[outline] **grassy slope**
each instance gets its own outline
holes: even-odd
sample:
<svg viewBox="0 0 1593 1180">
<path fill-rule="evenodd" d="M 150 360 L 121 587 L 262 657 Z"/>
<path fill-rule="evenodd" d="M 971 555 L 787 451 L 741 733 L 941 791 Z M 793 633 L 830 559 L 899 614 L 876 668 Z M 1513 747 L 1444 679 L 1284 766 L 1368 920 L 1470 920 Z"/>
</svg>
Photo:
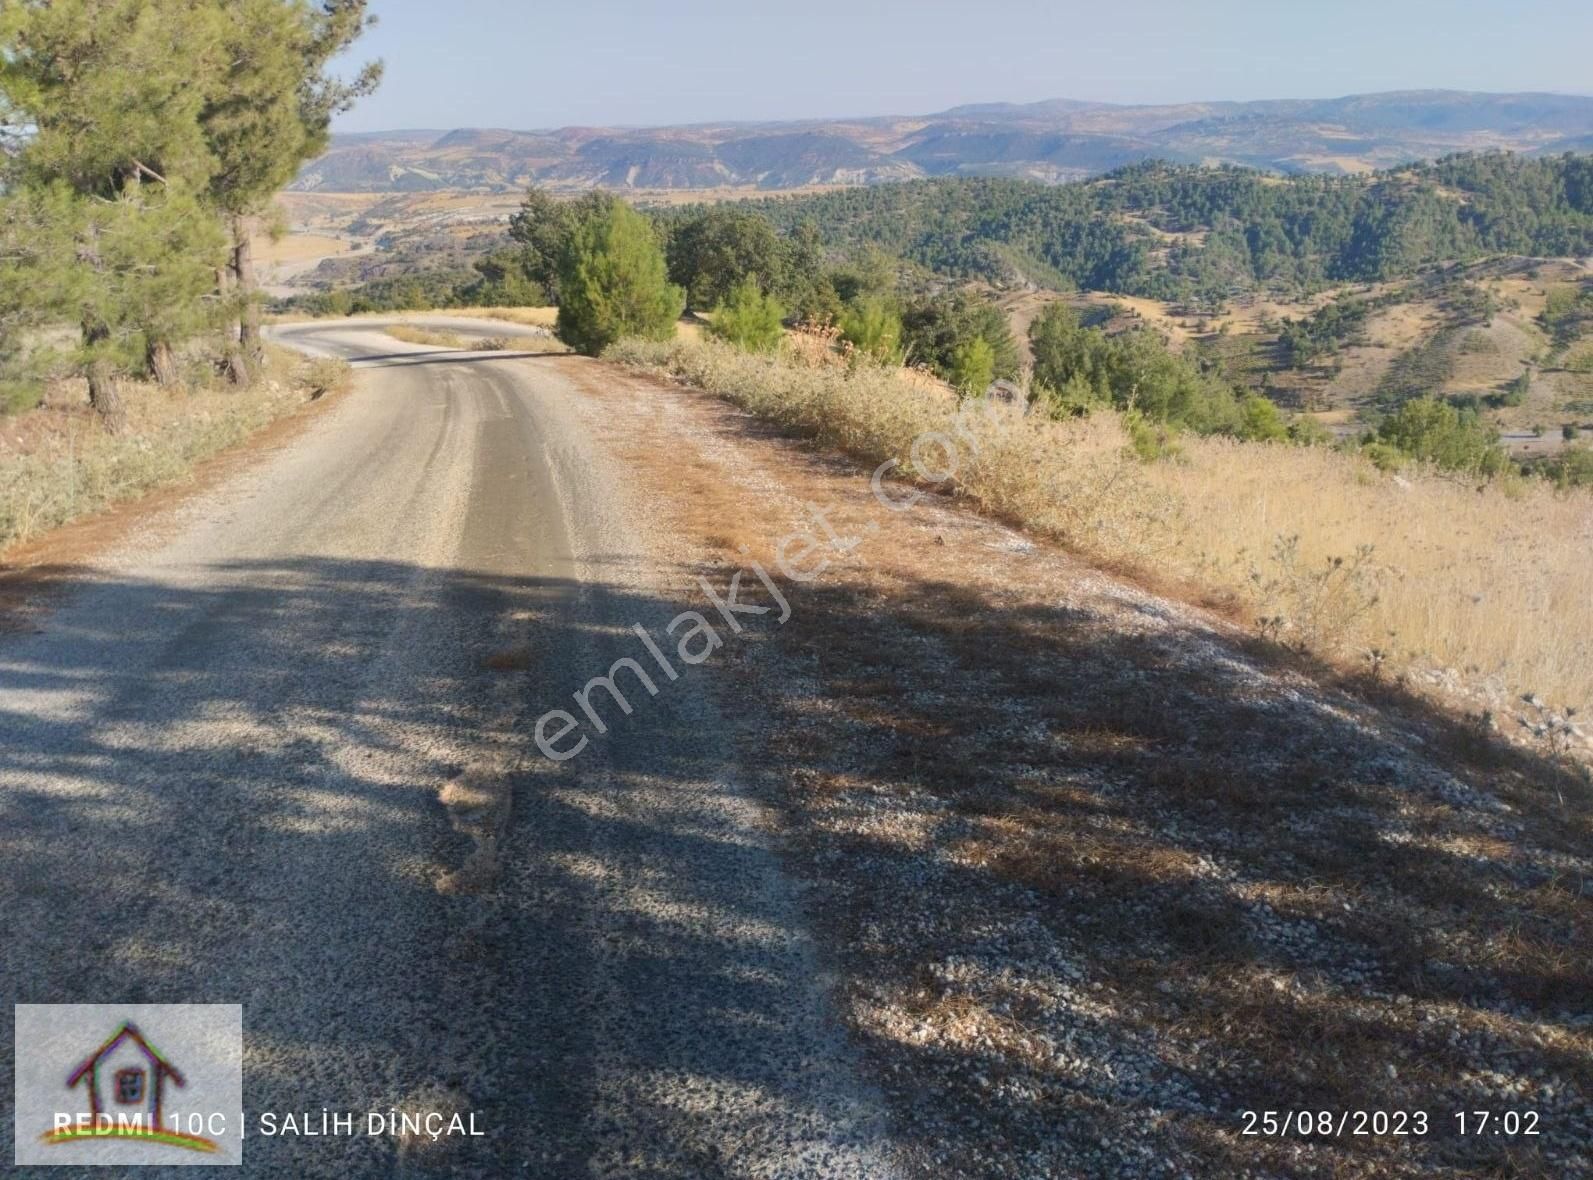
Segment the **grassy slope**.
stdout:
<svg viewBox="0 0 1593 1180">
<path fill-rule="evenodd" d="M 909 455 L 914 439 L 930 430 L 968 438 L 956 476 L 957 490 L 988 510 L 1117 567 L 1125 567 L 1256 620 L 1277 619 L 1267 632 L 1332 659 L 1357 661 L 1371 651 L 1475 707 L 1504 710 L 1526 691 L 1572 707 L 1593 701 L 1593 602 L 1586 593 L 1592 498 L 1586 493 L 1562 495 L 1539 483 L 1494 485 L 1480 491 L 1434 473 L 1379 474 L 1360 458 L 1337 451 L 1188 438 L 1180 462 L 1144 465 L 1124 456 L 1125 436 L 1112 413 L 1069 424 L 1004 412 L 957 424 L 955 403 L 945 393 L 901 379 L 895 371 L 844 368 L 814 356 L 753 357 L 711 342 L 666 345 L 623 344 L 612 355 L 622 361 L 661 368 L 762 415 L 874 462 Z"/>
</svg>

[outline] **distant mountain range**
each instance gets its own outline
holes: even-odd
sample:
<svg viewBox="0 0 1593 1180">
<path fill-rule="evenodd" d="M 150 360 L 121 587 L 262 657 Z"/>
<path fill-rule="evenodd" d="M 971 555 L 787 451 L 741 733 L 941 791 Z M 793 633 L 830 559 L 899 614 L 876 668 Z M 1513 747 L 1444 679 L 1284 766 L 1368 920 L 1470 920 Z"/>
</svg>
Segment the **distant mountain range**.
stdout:
<svg viewBox="0 0 1593 1180">
<path fill-rule="evenodd" d="M 1586 151 L 1593 142 L 1593 97 L 1532 93 L 1492 94 L 1452 91 L 1407 91 L 1320 100 L 1284 100 L 1133 106 L 1063 100 L 1024 104 L 976 104 L 925 116 L 747 124 L 729 123 L 653 128 L 568 128 L 546 131 L 475 129 L 335 135 L 330 152 L 306 168 L 291 187 L 299 191 L 394 192 L 437 190 L 508 191 L 536 183 L 558 188 L 693 190 L 728 187 L 780 190 L 812 185 L 861 184 L 943 175 L 1017 176 L 1055 182 L 1086 177 L 1150 157 L 1190 163 L 1232 163 L 1285 172 L 1349 172 L 1433 158 L 1455 151 L 1501 148 L 1525 152 Z"/>
</svg>

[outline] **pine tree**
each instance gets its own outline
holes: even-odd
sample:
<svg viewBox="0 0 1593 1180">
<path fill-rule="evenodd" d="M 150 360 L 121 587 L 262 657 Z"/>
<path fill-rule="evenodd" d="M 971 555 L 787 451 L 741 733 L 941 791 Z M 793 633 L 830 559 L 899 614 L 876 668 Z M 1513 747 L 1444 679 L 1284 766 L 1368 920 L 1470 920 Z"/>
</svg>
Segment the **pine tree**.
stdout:
<svg viewBox="0 0 1593 1180">
<path fill-rule="evenodd" d="M 217 68 L 221 51 L 214 10 L 197 0 L 55 0 L 10 5 L 0 12 L 0 109 L 7 123 L 32 128 L 8 163 L 5 181 L 14 201 L 6 227 L 14 240 L 6 261 L 15 273 L 3 287 L 54 318 L 71 320 L 81 327 L 80 370 L 87 379 L 91 404 L 113 429 L 123 420 L 117 373 L 140 365 L 160 321 L 176 327 L 163 308 L 196 308 L 204 294 L 207 252 L 215 245 L 194 197 L 208 183 L 213 162 L 197 123 L 203 95 L 193 82 Z"/>
<path fill-rule="evenodd" d="M 206 97 L 197 119 L 214 163 L 208 197 L 230 226 L 231 248 L 226 284 L 235 321 L 228 334 L 238 347 L 229 351 L 228 364 L 235 380 L 244 381 L 262 353 L 251 237 L 255 219 L 276 192 L 292 179 L 300 167 L 326 149 L 332 117 L 375 89 L 381 78 L 381 63 L 367 64 L 351 82 L 343 83 L 325 75 L 329 61 L 349 47 L 375 19 L 366 15 L 367 0 L 325 0 L 319 7 L 287 0 L 212 0 L 225 64 L 206 81 Z"/>
<path fill-rule="evenodd" d="M 622 202 L 612 202 L 606 211 L 585 221 L 576 230 L 566 248 L 560 269 L 560 301 L 556 330 L 559 338 L 581 352 L 595 355 L 619 338 L 630 336 L 668 340 L 685 305 L 684 291 L 668 282 L 664 257 L 654 230 L 649 221 Z"/>
<path fill-rule="evenodd" d="M 520 208 L 510 219 L 510 237 L 520 245 L 520 264 L 526 278 L 540 286 L 551 303 L 559 303 L 559 276 L 567 248 L 578 227 L 592 218 L 606 215 L 616 199 L 607 193 L 593 191 L 571 200 L 560 200 L 542 189 L 532 187 L 527 192 Z"/>
<path fill-rule="evenodd" d="M 979 396 L 984 394 L 994 380 L 995 360 L 995 349 L 982 337 L 975 337 L 956 348 L 951 374 L 951 384 L 958 393 L 964 396 Z"/>
<path fill-rule="evenodd" d="M 735 287 L 751 277 L 765 294 L 785 290 L 787 279 L 788 249 L 763 217 L 727 206 L 716 206 L 676 227 L 670 238 L 667 251 L 670 279 L 687 290 L 688 306 L 695 309 L 712 308 L 728 298 Z"/>
<path fill-rule="evenodd" d="M 843 312 L 840 322 L 841 335 L 860 352 L 886 363 L 900 363 L 901 357 L 902 321 L 892 301 L 882 296 L 867 296 L 858 300 Z"/>
<path fill-rule="evenodd" d="M 784 336 L 783 322 L 785 311 L 773 297 L 762 292 L 756 278 L 748 277 L 734 287 L 728 296 L 716 309 L 709 327 L 710 334 L 727 341 L 746 351 L 769 352 L 777 348 Z"/>
</svg>

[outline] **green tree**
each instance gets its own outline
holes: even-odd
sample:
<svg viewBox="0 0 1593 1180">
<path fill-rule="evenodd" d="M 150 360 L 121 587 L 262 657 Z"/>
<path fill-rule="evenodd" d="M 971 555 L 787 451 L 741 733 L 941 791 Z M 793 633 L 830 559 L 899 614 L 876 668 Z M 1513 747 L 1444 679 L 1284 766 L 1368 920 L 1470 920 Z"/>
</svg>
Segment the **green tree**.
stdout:
<svg viewBox="0 0 1593 1180">
<path fill-rule="evenodd" d="M 829 277 L 832 287 L 843 303 L 851 304 L 868 299 L 892 299 L 896 290 L 899 261 L 877 245 L 869 244 L 856 253 L 848 263 L 832 271 Z"/>
<path fill-rule="evenodd" d="M 541 285 L 532 281 L 525 272 L 520 251 L 496 251 L 475 261 L 472 266 L 479 277 L 462 288 L 458 295 L 465 305 L 483 307 L 520 307 L 539 306 L 545 297 Z"/>
<path fill-rule="evenodd" d="M 1022 358 L 1006 316 L 993 302 L 960 290 L 943 295 L 920 297 L 909 302 L 902 315 L 904 346 L 911 361 L 929 364 L 941 377 L 952 380 L 958 353 L 976 339 L 982 339 L 990 350 L 993 377 L 1013 379 L 1021 370 Z"/>
<path fill-rule="evenodd" d="M 0 6 L 0 123 L 15 128 L 32 127 L 9 166 L 11 183 L 64 183 L 74 192 L 114 200 L 132 180 L 164 183 L 167 175 L 200 187 L 215 168 L 197 123 L 205 92 L 193 82 L 218 67 L 222 51 L 214 11 L 165 0 L 25 0 Z"/>
<path fill-rule="evenodd" d="M 720 204 L 675 227 L 666 246 L 670 279 L 687 291 L 688 308 L 712 308 L 727 298 L 735 287 L 752 278 L 766 295 L 784 290 L 787 279 L 788 251 L 765 218 Z"/>
<path fill-rule="evenodd" d="M 1105 398 L 1109 393 L 1095 378 L 1092 348 L 1075 312 L 1067 303 L 1051 302 L 1031 324 L 1029 334 L 1035 381 L 1053 394 L 1071 387 L 1076 398 L 1083 387 L 1088 388 L 1095 397 Z"/>
<path fill-rule="evenodd" d="M 1133 411 L 1149 421 L 1200 432 L 1275 437 L 1283 427 L 1269 401 L 1257 398 L 1243 404 L 1232 386 L 1171 351 L 1154 332 L 1136 329 L 1111 336 L 1099 329 L 1082 327 L 1071 307 L 1059 302 L 1051 304 L 1030 327 L 1035 379 L 1055 405 L 1076 408 L 1093 400 L 1106 401 L 1123 411 Z"/>
<path fill-rule="evenodd" d="M 559 303 L 559 279 L 565 253 L 577 229 L 588 221 L 608 214 L 616 198 L 595 190 L 572 200 L 560 200 L 541 188 L 532 187 L 527 192 L 519 210 L 511 217 L 509 233 L 520 249 L 520 264 L 526 278 L 541 287 L 550 303 Z"/>
<path fill-rule="evenodd" d="M 559 338 L 578 351 L 594 355 L 624 336 L 668 340 L 684 307 L 684 292 L 668 281 L 663 253 L 651 222 L 622 202 L 613 202 L 605 212 L 580 224 L 565 248 L 560 270 L 560 302 L 556 328 Z"/>
<path fill-rule="evenodd" d="M 862 298 L 845 309 L 839 323 L 842 337 L 861 353 L 887 363 L 899 363 L 901 359 L 901 318 L 892 301 L 882 296 L 875 295 Z"/>
<path fill-rule="evenodd" d="M 203 314 L 201 298 L 213 285 L 215 269 L 223 257 L 224 239 L 215 220 L 197 198 L 163 185 L 131 185 L 115 199 L 87 200 L 59 180 L 50 186 L 30 187 L 6 199 L 0 222 L 0 252 L 7 260 L 0 272 L 0 308 L 30 310 L 34 323 L 69 317 L 81 327 L 81 344 L 67 355 L 88 382 L 91 404 L 108 427 L 118 429 L 124 417 L 119 374 L 142 368 L 153 356 L 151 342 L 169 340 L 194 331 Z"/>
<path fill-rule="evenodd" d="M 785 293 L 792 314 L 799 322 L 834 323 L 842 313 L 842 304 L 825 265 L 825 251 L 819 230 L 811 220 L 804 220 L 793 227 L 787 239 L 787 259 Z"/>
<path fill-rule="evenodd" d="M 0 121 L 25 130 L 6 165 L 5 188 L 42 194 L 74 237 L 70 249 L 29 251 L 26 258 L 39 281 L 33 298 L 59 297 L 52 314 L 80 322 L 91 401 L 110 419 L 120 415 L 115 370 L 135 333 L 144 345 L 143 367 L 162 380 L 174 378 L 173 345 L 210 318 L 198 281 L 224 273 L 206 217 L 230 220 L 237 309 L 254 306 L 246 221 L 304 161 L 324 149 L 331 116 L 374 84 L 379 69 L 370 66 L 348 85 L 328 78 L 322 68 L 366 26 L 363 0 L 22 0 L 0 7 Z M 243 376 L 245 354 L 259 347 L 257 317 L 251 312 L 238 327 L 234 372 Z M 89 275 L 57 282 L 49 272 L 55 266 L 76 267 Z M 152 251 L 142 259 L 128 254 L 139 247 Z"/>
<path fill-rule="evenodd" d="M 1442 469 L 1473 475 L 1491 476 L 1507 471 L 1510 465 L 1507 454 L 1498 445 L 1497 432 L 1484 424 L 1473 411 L 1462 410 L 1431 397 L 1409 400 L 1379 425 L 1375 439 L 1409 457 L 1431 463 Z"/>
<path fill-rule="evenodd" d="M 1240 437 L 1257 441 L 1281 441 L 1291 437 L 1289 425 L 1284 419 L 1276 404 L 1266 397 L 1252 394 L 1243 398 L 1240 404 L 1241 416 Z"/>
<path fill-rule="evenodd" d="M 218 68 L 199 75 L 206 100 L 197 118 L 214 163 L 208 197 L 229 226 L 232 242 L 227 274 L 237 347 L 228 357 L 235 380 L 245 380 L 262 353 L 252 239 L 256 219 L 273 195 L 292 179 L 302 165 L 326 150 L 332 118 L 375 89 L 381 78 L 381 63 L 367 64 L 347 83 L 327 74 L 327 66 L 375 22 L 367 13 L 367 0 L 210 0 L 221 48 Z M 179 6 L 200 11 L 199 0 L 179 0 Z"/>
<path fill-rule="evenodd" d="M 958 347 L 954 355 L 949 379 L 954 388 L 963 396 L 980 396 L 989 388 L 995 376 L 995 349 L 982 337 L 977 336 Z"/>
<path fill-rule="evenodd" d="M 1560 488 L 1583 487 L 1593 487 L 1593 449 L 1585 446 L 1575 446 L 1566 448 L 1544 463 L 1543 474 Z"/>
<path fill-rule="evenodd" d="M 0 120 L 30 129 L 6 163 L 4 183 L 15 203 L 6 224 L 13 240 L 5 265 L 26 277 L 0 285 L 52 318 L 70 320 L 82 329 L 78 359 L 95 409 L 113 429 L 123 418 L 117 373 L 133 366 L 132 345 L 140 340 L 159 372 L 164 333 L 193 329 L 216 239 L 194 203 L 212 177 L 216 165 L 198 125 L 204 90 L 193 83 L 217 70 L 223 55 L 215 9 L 171 0 L 54 0 L 6 5 L 0 12 Z"/>
<path fill-rule="evenodd" d="M 784 336 L 783 321 L 785 313 L 781 305 L 771 296 L 761 290 L 756 280 L 749 277 L 734 287 L 727 298 L 718 306 L 709 325 L 710 333 L 747 351 L 767 352 L 776 349 Z"/>
<path fill-rule="evenodd" d="M 1300 446 L 1328 446 L 1334 443 L 1335 437 L 1331 431 L 1318 420 L 1305 414 L 1298 414 L 1290 421 L 1287 428 L 1287 436 L 1290 442 Z"/>
</svg>

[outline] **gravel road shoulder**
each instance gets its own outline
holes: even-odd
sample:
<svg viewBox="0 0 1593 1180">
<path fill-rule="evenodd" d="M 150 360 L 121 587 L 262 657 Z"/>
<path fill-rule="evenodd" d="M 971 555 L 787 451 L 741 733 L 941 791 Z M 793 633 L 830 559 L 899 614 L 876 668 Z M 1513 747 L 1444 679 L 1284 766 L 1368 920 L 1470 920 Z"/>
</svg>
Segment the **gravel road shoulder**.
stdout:
<svg viewBox="0 0 1593 1180">
<path fill-rule="evenodd" d="M 905 512 L 883 510 L 864 471 L 776 433 L 716 398 L 637 374 L 623 378 L 583 364 L 570 370 L 586 394 L 585 421 L 649 495 L 656 535 L 672 541 L 679 593 L 757 563 L 774 570 L 781 541 L 832 534 L 859 542 L 847 552 L 828 546 L 820 575 L 788 590 L 792 614 L 717 654 L 712 674 L 732 683 L 740 738 L 782 823 L 783 846 L 808 893 L 852 1034 L 865 1050 L 915 1174 L 934 1177 L 1570 1175 L 1589 1168 L 1593 1127 L 1593 980 L 1589 803 L 1545 765 L 1499 751 L 1460 723 L 1426 713 L 1388 685 L 1338 686 L 1327 672 L 1282 660 L 1214 617 L 1146 593 L 938 497 Z M 1245 1110 L 1425 1111 L 1428 1136 L 1245 1135 Z M 1540 1137 L 1460 1138 L 1456 1111 L 1538 1110 Z"/>
</svg>

